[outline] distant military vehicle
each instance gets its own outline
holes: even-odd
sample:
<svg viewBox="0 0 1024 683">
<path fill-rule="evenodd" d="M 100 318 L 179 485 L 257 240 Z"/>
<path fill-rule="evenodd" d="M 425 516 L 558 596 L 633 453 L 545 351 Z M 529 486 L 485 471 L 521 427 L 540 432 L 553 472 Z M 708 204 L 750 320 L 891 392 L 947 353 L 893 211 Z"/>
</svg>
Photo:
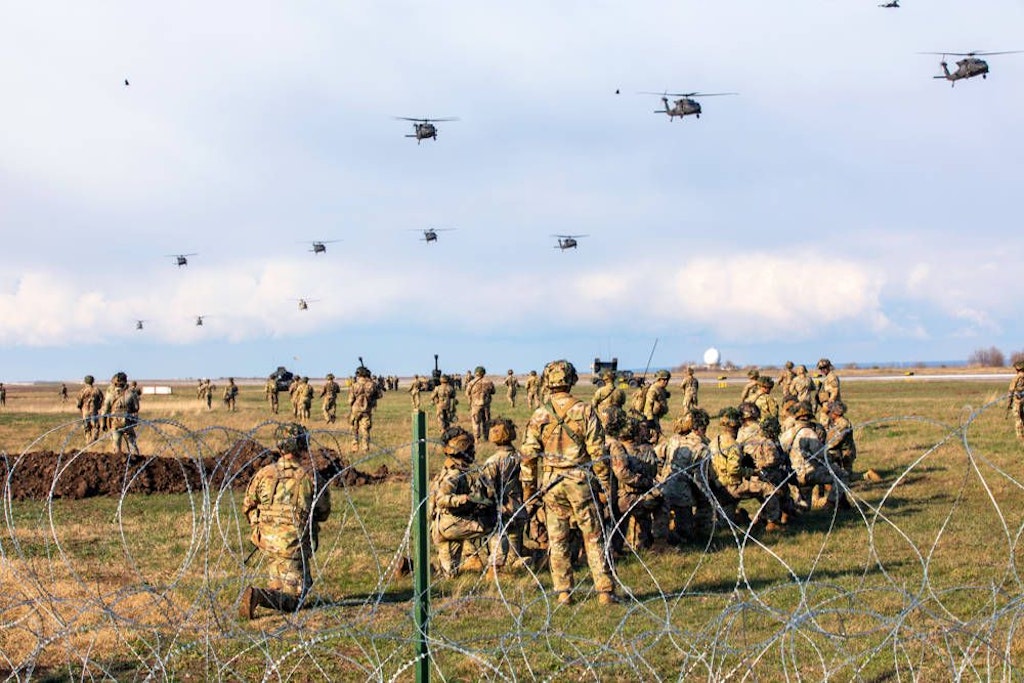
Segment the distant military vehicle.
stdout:
<svg viewBox="0 0 1024 683">
<path fill-rule="evenodd" d="M 270 376 L 274 378 L 276 382 L 278 391 L 288 391 L 291 383 L 295 377 L 293 373 L 289 371 L 283 366 L 279 366 Z"/>
<path fill-rule="evenodd" d="M 598 358 L 595 358 L 592 367 L 593 374 L 591 380 L 594 385 L 598 387 L 604 386 L 605 382 L 602 376 L 607 370 L 615 374 L 615 382 L 617 386 L 635 388 L 644 386 L 645 382 L 645 378 L 636 376 L 634 372 L 630 370 L 617 370 L 618 361 L 616 357 L 609 361 L 602 361 Z"/>
<path fill-rule="evenodd" d="M 439 355 L 434 353 L 434 367 L 429 378 L 425 380 L 426 390 L 432 391 L 435 387 L 439 385 L 442 374 L 442 372 L 439 367 L 438 361 Z"/>
</svg>

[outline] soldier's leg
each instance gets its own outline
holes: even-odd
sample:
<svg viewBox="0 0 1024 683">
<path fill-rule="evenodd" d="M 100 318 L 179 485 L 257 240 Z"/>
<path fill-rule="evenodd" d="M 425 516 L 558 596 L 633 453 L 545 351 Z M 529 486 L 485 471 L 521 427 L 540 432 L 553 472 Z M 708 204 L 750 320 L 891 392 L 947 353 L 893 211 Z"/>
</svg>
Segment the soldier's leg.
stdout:
<svg viewBox="0 0 1024 683">
<path fill-rule="evenodd" d="M 572 506 L 573 517 L 581 533 L 588 563 L 592 574 L 595 589 L 600 593 L 614 593 L 615 586 L 608 563 L 609 559 L 605 551 L 604 530 L 601 516 L 598 510 L 591 488 L 591 482 L 586 479 L 566 480 L 566 498 Z"/>
<path fill-rule="evenodd" d="M 568 593 L 574 588 L 569 546 L 571 508 L 562 489 L 564 482 L 554 485 L 545 495 L 544 500 L 545 521 L 548 537 L 549 563 L 552 579 L 553 589 L 558 593 Z"/>
<path fill-rule="evenodd" d="M 1024 401 L 1018 401 L 1014 411 L 1015 415 L 1015 426 L 1016 434 L 1019 439 L 1024 439 Z"/>
<path fill-rule="evenodd" d="M 372 427 L 372 416 L 369 412 L 362 415 L 360 422 L 360 438 L 362 442 L 364 452 L 370 452 L 370 438 Z"/>
</svg>

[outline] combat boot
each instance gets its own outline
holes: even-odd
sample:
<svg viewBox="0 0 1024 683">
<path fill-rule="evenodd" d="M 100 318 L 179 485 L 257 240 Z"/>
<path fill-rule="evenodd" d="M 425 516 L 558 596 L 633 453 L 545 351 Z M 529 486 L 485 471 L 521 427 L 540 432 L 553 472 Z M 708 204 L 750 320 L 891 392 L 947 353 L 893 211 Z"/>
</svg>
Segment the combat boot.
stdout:
<svg viewBox="0 0 1024 683">
<path fill-rule="evenodd" d="M 787 528 L 780 522 L 768 521 L 765 527 L 765 531 L 769 533 L 773 533 L 784 532 Z"/>
<path fill-rule="evenodd" d="M 620 604 L 621 600 L 616 596 L 614 592 L 598 592 L 598 598 L 599 604 L 603 606 L 608 606 Z"/>
<path fill-rule="evenodd" d="M 574 602 L 571 592 L 567 591 L 563 591 L 558 594 L 557 598 L 557 602 L 559 605 L 568 606 L 572 605 Z"/>
<path fill-rule="evenodd" d="M 252 620 L 255 616 L 255 610 L 258 604 L 257 595 L 257 590 L 251 586 L 247 586 L 244 590 L 241 596 L 238 611 L 239 618 L 243 620 Z"/>
</svg>

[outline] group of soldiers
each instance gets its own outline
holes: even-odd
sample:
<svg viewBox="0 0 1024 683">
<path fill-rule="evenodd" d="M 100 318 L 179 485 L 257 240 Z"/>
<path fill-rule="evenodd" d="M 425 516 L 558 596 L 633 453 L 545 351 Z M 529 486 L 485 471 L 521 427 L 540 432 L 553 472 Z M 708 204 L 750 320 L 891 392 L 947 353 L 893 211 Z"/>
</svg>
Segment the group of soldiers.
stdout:
<svg viewBox="0 0 1024 683">
<path fill-rule="evenodd" d="M 140 409 L 141 393 L 136 381 L 129 382 L 125 372 L 116 372 L 105 391 L 96 386 L 94 376 L 86 375 L 83 380 L 83 386 L 77 397 L 76 406 L 81 413 L 87 444 L 97 440 L 106 432 L 110 432 L 115 454 L 122 454 L 126 449 L 129 455 L 139 456 L 136 429 Z"/>
<path fill-rule="evenodd" d="M 706 543 L 716 530 L 731 525 L 780 533 L 817 506 L 838 512 L 852 507 L 846 495 L 853 477 L 856 446 L 835 370 L 826 358 L 817 365 L 823 377 L 808 396 L 801 369 L 788 366 L 778 382 L 753 372 L 737 406 L 721 410 L 715 436 L 709 435 L 713 419 L 698 405 L 698 385 L 691 368 L 683 381 L 683 405 L 667 430 L 662 429 L 669 412 L 669 371 L 657 371 L 653 382 L 630 397 L 609 378 L 588 403 L 572 396 L 571 389 L 578 379 L 572 363 L 562 360 L 547 364 L 541 377 L 541 398 L 527 424 L 518 452 L 514 445 L 518 429 L 509 419 L 478 411 L 472 406 L 495 391 L 480 367 L 466 389 L 471 405 L 472 432 L 440 417 L 445 464 L 432 483 L 430 502 L 432 530 L 439 572 L 450 577 L 467 570 L 498 572 L 504 568 L 548 562 L 557 599 L 562 603 L 573 602 L 573 560 L 588 563 L 601 604 L 617 602 L 611 564 L 627 550 L 680 549 L 691 543 Z M 433 398 L 445 405 L 454 402 L 454 391 L 444 377 Z M 496 450 L 481 466 L 475 468 L 476 446 L 486 439 Z M 756 503 L 752 517 L 739 505 L 750 498 Z M 781 405 L 771 394 L 781 385 Z"/>
</svg>

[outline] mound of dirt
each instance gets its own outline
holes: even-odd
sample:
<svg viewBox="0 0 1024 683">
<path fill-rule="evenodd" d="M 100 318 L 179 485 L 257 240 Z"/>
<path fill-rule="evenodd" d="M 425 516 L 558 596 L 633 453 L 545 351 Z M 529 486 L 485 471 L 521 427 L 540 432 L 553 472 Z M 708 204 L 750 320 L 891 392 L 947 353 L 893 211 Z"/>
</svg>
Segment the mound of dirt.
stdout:
<svg viewBox="0 0 1024 683">
<path fill-rule="evenodd" d="M 0 474 L 3 478 L 5 493 L 14 500 L 58 498 L 79 499 L 97 496 L 119 497 L 123 494 L 183 493 L 202 489 L 205 481 L 207 489 L 218 490 L 224 487 L 244 488 L 257 470 L 275 461 L 277 455 L 254 441 L 240 441 L 215 457 L 195 459 L 119 455 L 89 452 L 73 453 L 35 452 L 0 461 Z M 387 480 L 390 472 L 384 464 L 372 473 L 360 472 L 336 451 L 321 449 L 312 454 L 312 466 L 318 480 L 336 487 L 371 485 Z"/>
</svg>

